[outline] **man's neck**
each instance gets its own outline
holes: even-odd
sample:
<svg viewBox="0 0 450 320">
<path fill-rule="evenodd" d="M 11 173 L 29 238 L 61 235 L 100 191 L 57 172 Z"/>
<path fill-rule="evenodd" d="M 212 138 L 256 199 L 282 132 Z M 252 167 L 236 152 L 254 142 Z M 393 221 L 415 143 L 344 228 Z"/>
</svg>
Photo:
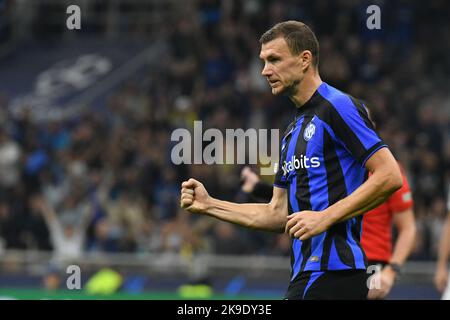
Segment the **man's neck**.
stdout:
<svg viewBox="0 0 450 320">
<path fill-rule="evenodd" d="M 317 89 L 322 83 L 322 81 L 318 73 L 314 73 L 316 74 L 310 76 L 306 76 L 303 81 L 298 84 L 298 88 L 295 94 L 290 97 L 291 101 L 295 104 L 297 108 L 301 108 L 312 96 Z"/>
</svg>

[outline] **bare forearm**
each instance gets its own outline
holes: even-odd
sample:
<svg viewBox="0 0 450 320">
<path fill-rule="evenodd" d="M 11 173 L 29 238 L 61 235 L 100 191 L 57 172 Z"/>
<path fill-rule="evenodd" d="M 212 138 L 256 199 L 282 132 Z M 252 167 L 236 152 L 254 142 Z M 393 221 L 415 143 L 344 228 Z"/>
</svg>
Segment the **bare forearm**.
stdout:
<svg viewBox="0 0 450 320">
<path fill-rule="evenodd" d="M 391 194 L 401 187 L 398 182 L 385 175 L 374 175 L 357 189 L 352 194 L 331 206 L 327 210 L 330 214 L 332 219 L 335 223 L 344 221 L 351 218 L 367 212 L 383 203 Z"/>
<path fill-rule="evenodd" d="M 270 231 L 283 232 L 287 221 L 288 207 L 287 194 L 286 190 L 282 188 L 274 187 L 273 192 L 273 196 L 269 204 L 239 204 L 220 200 L 210 197 L 202 183 L 192 178 L 182 183 L 180 206 L 188 211 L 192 213 L 203 214 L 228 222 L 240 225 L 249 228 Z"/>
<path fill-rule="evenodd" d="M 406 260 L 410 254 L 414 245 L 415 232 L 414 228 L 410 230 L 405 230 L 399 233 L 397 239 L 390 262 L 394 262 L 398 264 L 403 265 Z"/>
<path fill-rule="evenodd" d="M 443 226 L 441 239 L 440 242 L 438 252 L 438 265 L 446 268 L 448 263 L 448 260 L 450 252 L 450 213 L 447 217 L 445 225 Z"/>
<path fill-rule="evenodd" d="M 384 197 L 386 198 L 381 198 L 375 199 L 363 207 L 355 211 L 351 212 L 347 214 L 343 213 L 341 214 L 339 220 L 337 220 L 338 223 L 347 220 L 365 213 L 377 207 L 383 203 L 389 197 Z"/>
<path fill-rule="evenodd" d="M 270 204 L 240 204 L 214 199 L 212 199 L 208 207 L 206 214 L 224 221 L 250 228 L 268 231 L 280 232 L 284 232 L 285 225 L 287 220 L 287 211 L 284 215 L 280 212 L 276 210 L 280 208 L 275 208 Z"/>
<path fill-rule="evenodd" d="M 402 211 L 395 211 L 393 214 L 393 223 L 398 231 L 398 235 L 390 261 L 392 263 L 396 263 L 402 265 L 406 260 L 410 254 L 414 245 L 414 242 L 416 234 L 416 226 L 413 209 L 409 208 Z"/>
</svg>

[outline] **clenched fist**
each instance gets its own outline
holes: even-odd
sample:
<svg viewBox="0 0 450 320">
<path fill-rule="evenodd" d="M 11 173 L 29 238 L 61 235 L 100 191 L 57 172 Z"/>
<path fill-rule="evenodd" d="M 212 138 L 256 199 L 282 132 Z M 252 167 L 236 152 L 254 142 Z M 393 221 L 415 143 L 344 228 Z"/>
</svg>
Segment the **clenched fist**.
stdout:
<svg viewBox="0 0 450 320">
<path fill-rule="evenodd" d="M 185 209 L 190 212 L 195 213 L 206 213 L 210 199 L 210 197 L 202 183 L 192 178 L 187 181 L 183 182 L 181 186 L 182 187 L 181 192 L 180 204 L 181 208 Z"/>
</svg>

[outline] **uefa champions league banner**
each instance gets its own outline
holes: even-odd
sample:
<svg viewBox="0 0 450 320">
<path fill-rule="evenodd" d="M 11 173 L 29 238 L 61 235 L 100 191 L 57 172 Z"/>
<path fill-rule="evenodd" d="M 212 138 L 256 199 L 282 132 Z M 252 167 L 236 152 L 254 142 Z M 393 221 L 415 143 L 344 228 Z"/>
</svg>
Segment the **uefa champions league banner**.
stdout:
<svg viewBox="0 0 450 320">
<path fill-rule="evenodd" d="M 59 119 L 75 114 L 84 106 L 85 98 L 95 95 L 104 95 L 115 88 L 111 87 L 105 87 L 105 81 L 116 74 L 131 59 L 144 50 L 144 45 L 134 43 L 130 44 L 119 41 L 112 42 L 82 39 L 76 40 L 47 43 L 43 41 L 23 48 L 19 48 L 9 57 L 0 63 L 0 81 L 2 85 L 0 92 L 4 91 L 9 93 L 10 109 L 13 115 L 18 115 L 26 108 L 36 120 Z M 119 84 L 116 80 L 115 85 Z"/>
</svg>

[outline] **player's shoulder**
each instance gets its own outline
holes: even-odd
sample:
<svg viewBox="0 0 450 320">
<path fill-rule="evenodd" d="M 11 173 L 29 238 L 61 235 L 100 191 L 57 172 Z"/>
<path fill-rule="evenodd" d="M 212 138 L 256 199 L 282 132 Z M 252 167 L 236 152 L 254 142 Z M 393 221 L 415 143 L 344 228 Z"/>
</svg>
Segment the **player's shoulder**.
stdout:
<svg viewBox="0 0 450 320">
<path fill-rule="evenodd" d="M 363 114 L 367 117 L 367 112 L 364 101 L 351 95 L 332 86 L 325 83 L 321 85 L 318 90 L 323 99 L 322 98 L 322 102 L 317 110 L 320 115 L 324 118 L 330 120 L 335 117 L 337 112 L 341 117 L 345 117 L 349 115 L 358 113 Z"/>
</svg>

